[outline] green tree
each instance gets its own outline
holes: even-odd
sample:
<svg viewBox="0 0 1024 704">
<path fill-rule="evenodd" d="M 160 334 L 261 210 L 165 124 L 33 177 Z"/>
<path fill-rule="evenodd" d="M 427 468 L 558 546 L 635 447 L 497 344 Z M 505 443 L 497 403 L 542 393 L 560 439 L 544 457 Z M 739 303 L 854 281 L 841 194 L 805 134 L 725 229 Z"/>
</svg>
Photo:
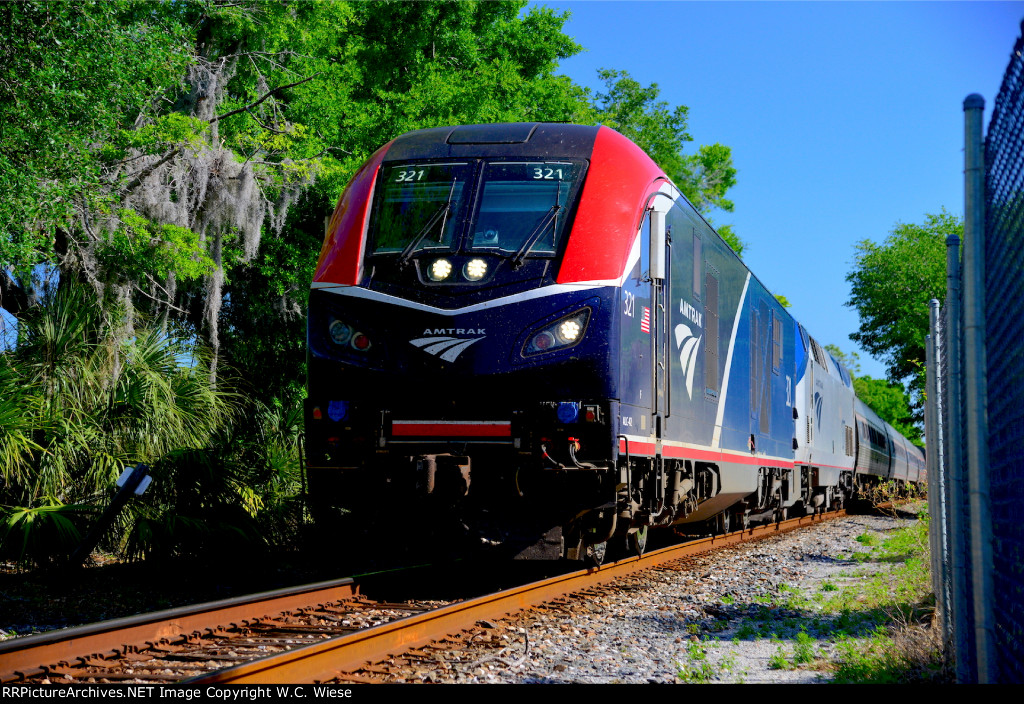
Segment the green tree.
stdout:
<svg viewBox="0 0 1024 704">
<path fill-rule="evenodd" d="M 217 359 L 221 352 L 220 313 L 240 272 L 255 261 L 264 235 L 280 237 L 292 204 L 316 182 L 311 208 L 329 212 L 350 174 L 384 141 L 407 130 L 443 124 L 524 120 L 585 120 L 590 113 L 586 90 L 553 73 L 559 60 L 580 50 L 560 29 L 566 16 L 538 7 L 522 13 L 525 2 L 350 3 L 339 0 L 289 4 L 266 0 L 192 0 L 157 5 L 123 0 L 107 4 L 10 3 L 0 7 L 0 16 L 15 39 L 0 87 L 0 123 L 16 126 L 0 135 L 0 181 L 15 196 L 0 206 L 0 306 L 19 316 L 36 294 L 33 267 L 41 262 L 60 263 L 61 281 L 85 280 L 101 300 L 184 322 L 205 336 Z M 308 268 L 296 271 L 281 264 L 278 275 L 308 279 Z"/>
<path fill-rule="evenodd" d="M 109 2 L 16 2 L 0 4 L 0 133 L 0 257 L 0 306 L 18 316 L 34 298 L 31 283 L 32 268 L 39 263 L 56 263 L 67 232 L 92 229 L 89 215 L 110 206 L 109 181 L 102 156 L 103 145 L 175 86 L 185 73 L 189 56 L 180 43 L 186 28 L 173 18 L 170 4 L 155 5 L 131 0 L 116 0 Z"/>
<path fill-rule="evenodd" d="M 924 382 L 925 337 L 928 333 L 929 319 L 928 300 L 945 296 L 946 249 L 945 240 L 951 233 L 962 237 L 963 219 L 943 211 L 938 214 L 926 214 L 924 224 L 898 224 L 881 245 L 867 239 L 857 244 L 853 268 L 846 278 L 852 288 L 847 305 L 856 309 L 860 318 L 860 329 L 849 337 L 864 349 L 886 364 L 888 377 L 891 382 L 906 383 L 909 388 L 916 420 L 920 420 Z"/>
<path fill-rule="evenodd" d="M 123 338 L 120 324 L 103 317 L 94 301 L 79 287 L 67 287 L 23 316 L 15 348 L 0 353 L 0 415 L 7 417 L 0 438 L 0 472 L 4 481 L 0 494 L 5 501 L 28 505 L 47 495 L 64 501 L 84 499 L 109 486 L 126 465 L 154 461 L 175 448 L 203 446 L 230 417 L 236 399 L 229 390 L 211 388 L 209 380 L 193 362 L 204 353 L 191 341 L 140 323 L 133 338 Z"/>
<path fill-rule="evenodd" d="M 291 90 L 290 116 L 323 137 L 325 153 L 319 156 L 320 169 L 316 181 L 297 197 L 281 229 L 262 241 L 254 259 L 228 263 L 221 314 L 223 351 L 237 369 L 273 368 L 279 372 L 273 383 L 253 385 L 265 403 L 292 402 L 301 391 L 304 374 L 304 316 L 310 280 L 323 238 L 323 219 L 337 201 L 349 177 L 383 143 L 409 130 L 453 124 L 512 121 L 593 121 L 586 91 L 562 76 L 553 75 L 559 61 L 581 49 L 560 30 L 567 16 L 538 7 L 523 13 L 524 2 L 411 2 L 351 4 L 346 30 L 330 39 L 346 59 L 323 67 L 324 75 Z"/>
<path fill-rule="evenodd" d="M 97 500 L 106 497 L 123 468 L 141 462 L 152 464 L 183 448 L 203 448 L 231 421 L 239 400 L 224 382 L 212 387 L 205 365 L 193 363 L 204 355 L 193 339 L 185 339 L 140 322 L 131 338 L 123 337 L 123 328 L 114 316 L 102 314 L 91 294 L 76 286 L 66 286 L 22 315 L 15 344 L 0 354 L 0 553 L 20 562 L 40 562 L 66 552 L 78 539 L 77 525 Z"/>
</svg>

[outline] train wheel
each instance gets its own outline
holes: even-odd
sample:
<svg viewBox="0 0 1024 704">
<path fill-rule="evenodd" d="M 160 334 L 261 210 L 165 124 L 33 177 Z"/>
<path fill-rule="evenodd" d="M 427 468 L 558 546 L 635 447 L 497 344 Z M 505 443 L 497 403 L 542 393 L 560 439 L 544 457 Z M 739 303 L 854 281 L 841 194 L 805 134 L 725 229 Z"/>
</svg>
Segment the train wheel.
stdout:
<svg viewBox="0 0 1024 704">
<path fill-rule="evenodd" d="M 642 557 L 647 548 L 648 534 L 648 527 L 644 526 L 632 533 L 628 534 L 627 539 L 630 551 L 638 557 Z"/>
<path fill-rule="evenodd" d="M 731 529 L 731 519 L 729 511 L 725 511 L 717 515 L 715 519 L 715 534 L 722 535 L 729 533 Z"/>
<path fill-rule="evenodd" d="M 586 545 L 586 552 L 585 560 L 589 567 L 599 567 L 604 563 L 608 550 L 608 541 L 600 543 Z"/>
</svg>

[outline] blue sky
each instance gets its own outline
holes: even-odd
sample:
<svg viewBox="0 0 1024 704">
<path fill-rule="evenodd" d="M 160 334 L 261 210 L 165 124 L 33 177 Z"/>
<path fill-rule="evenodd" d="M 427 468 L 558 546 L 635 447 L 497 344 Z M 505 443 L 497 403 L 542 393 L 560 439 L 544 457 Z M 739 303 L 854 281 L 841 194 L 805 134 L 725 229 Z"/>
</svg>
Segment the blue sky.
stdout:
<svg viewBox="0 0 1024 704">
<path fill-rule="evenodd" d="M 715 223 L 730 223 L 748 246 L 744 261 L 769 289 L 788 297 L 792 312 L 822 344 L 835 343 L 847 352 L 857 349 L 848 336 L 859 327 L 855 310 L 844 306 L 855 243 L 865 239 L 882 241 L 898 222 L 923 222 L 925 214 L 945 209 L 963 215 L 963 98 L 977 92 L 986 99 L 986 125 L 1024 15 L 1024 2 L 590 2 L 535 2 L 573 15 L 563 29 L 587 50 L 561 63 L 560 73 L 598 90 L 597 69 L 625 69 L 643 84 L 657 83 L 666 102 L 688 106 L 692 146 L 718 142 L 731 147 L 739 182 L 730 192 L 736 211 L 711 215 Z M 861 353 L 862 373 L 885 376 L 882 365 Z"/>
</svg>

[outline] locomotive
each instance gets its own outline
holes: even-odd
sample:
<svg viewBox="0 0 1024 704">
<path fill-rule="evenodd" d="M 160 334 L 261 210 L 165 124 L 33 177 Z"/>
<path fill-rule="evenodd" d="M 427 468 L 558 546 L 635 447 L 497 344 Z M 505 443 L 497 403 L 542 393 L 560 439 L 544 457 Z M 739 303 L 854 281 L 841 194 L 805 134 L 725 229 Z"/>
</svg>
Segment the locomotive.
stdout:
<svg viewBox="0 0 1024 704">
<path fill-rule="evenodd" d="M 648 156 L 626 137 L 608 128 L 535 122 L 430 128 L 405 134 L 382 147 L 356 172 L 330 218 L 310 293 L 308 317 L 308 398 L 305 405 L 306 471 L 316 516 L 344 515 L 358 523 L 400 525 L 423 537 L 446 525 L 473 544 L 489 545 L 519 557 L 559 557 L 600 563 L 611 552 L 644 552 L 649 529 L 720 533 L 788 515 L 841 506 L 866 482 L 887 479 L 923 481 L 923 454 L 853 395 L 851 376 L 782 306 Z"/>
</svg>

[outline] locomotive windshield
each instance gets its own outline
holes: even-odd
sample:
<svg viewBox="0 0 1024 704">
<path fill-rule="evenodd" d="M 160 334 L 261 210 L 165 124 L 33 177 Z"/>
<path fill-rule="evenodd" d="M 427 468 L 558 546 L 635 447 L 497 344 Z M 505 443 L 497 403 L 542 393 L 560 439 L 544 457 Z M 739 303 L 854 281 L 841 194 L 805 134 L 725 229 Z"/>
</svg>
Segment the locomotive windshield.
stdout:
<svg viewBox="0 0 1024 704">
<path fill-rule="evenodd" d="M 371 234 L 372 251 L 376 253 L 412 251 L 423 248 L 450 248 L 456 232 L 456 225 L 463 213 L 466 204 L 467 184 L 472 176 L 472 165 L 468 163 L 421 163 L 391 166 L 383 169 L 381 191 L 377 198 L 377 207 Z"/>
<path fill-rule="evenodd" d="M 561 161 L 516 161 L 493 161 L 442 163 L 425 162 L 388 166 L 382 169 L 370 231 L 370 254 L 400 253 L 402 261 L 422 249 L 490 251 L 520 258 L 530 255 L 554 256 L 564 228 L 571 199 L 581 180 L 584 169 L 583 162 Z"/>
<path fill-rule="evenodd" d="M 554 254 L 564 221 L 568 197 L 580 168 L 571 162 L 491 162 L 484 165 L 482 184 L 482 196 L 469 245 L 472 249 L 495 248 L 508 252 L 526 252 Z"/>
</svg>

